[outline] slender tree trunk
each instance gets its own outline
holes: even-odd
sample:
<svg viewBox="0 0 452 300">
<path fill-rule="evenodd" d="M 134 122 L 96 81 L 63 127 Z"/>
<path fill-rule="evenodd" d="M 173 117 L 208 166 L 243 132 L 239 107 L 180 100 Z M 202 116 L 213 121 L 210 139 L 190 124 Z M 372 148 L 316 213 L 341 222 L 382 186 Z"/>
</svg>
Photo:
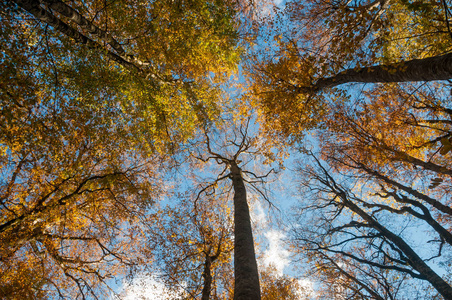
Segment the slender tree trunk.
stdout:
<svg viewBox="0 0 452 300">
<path fill-rule="evenodd" d="M 311 92 L 316 92 L 326 88 L 330 88 L 347 83 L 380 83 L 403 82 L 432 81 L 445 80 L 452 79 L 452 53 L 443 55 L 421 59 L 417 59 L 386 65 L 379 65 L 357 69 L 349 69 L 341 72 L 331 77 L 321 78 L 310 87 L 298 87 L 298 91 L 302 93 Z"/>
<path fill-rule="evenodd" d="M 360 216 L 371 226 L 377 230 L 389 240 L 395 244 L 407 257 L 409 265 L 419 272 L 422 277 L 426 280 L 446 299 L 452 299 L 452 287 L 426 264 L 423 259 L 419 257 L 415 251 L 401 238 L 389 230 L 360 208 L 354 203 L 348 199 L 344 193 L 339 194 L 343 201 L 344 205 Z"/>
<path fill-rule="evenodd" d="M 253 238 L 249 210 L 246 194 L 246 191 L 241 172 L 235 161 L 232 161 L 230 168 L 234 191 L 234 263 L 235 277 L 234 300 L 261 300 L 258 270 L 255 255 Z"/>
<path fill-rule="evenodd" d="M 212 259 L 209 252 L 208 254 L 207 252 L 205 260 L 203 276 L 204 278 L 204 283 L 202 292 L 202 296 L 201 300 L 209 300 L 210 298 L 211 289 L 212 281 L 211 269 Z"/>
</svg>

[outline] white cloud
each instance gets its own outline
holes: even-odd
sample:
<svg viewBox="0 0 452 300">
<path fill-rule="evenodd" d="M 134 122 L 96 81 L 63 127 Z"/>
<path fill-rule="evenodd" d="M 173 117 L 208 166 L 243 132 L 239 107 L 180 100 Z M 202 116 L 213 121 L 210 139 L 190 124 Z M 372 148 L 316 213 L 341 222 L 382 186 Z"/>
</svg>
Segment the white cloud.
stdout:
<svg viewBox="0 0 452 300">
<path fill-rule="evenodd" d="M 259 17 L 266 17 L 272 15 L 274 12 L 274 7 L 278 8 L 283 9 L 285 5 L 286 0 L 264 0 L 262 1 L 256 1 L 255 4 L 257 9 L 256 10 L 258 14 Z"/>
<path fill-rule="evenodd" d="M 283 0 L 274 0 L 273 2 L 275 6 L 282 7 L 284 6 L 282 5 L 286 2 Z"/>
<path fill-rule="evenodd" d="M 253 223 L 253 232 L 257 229 L 261 229 L 266 227 L 268 222 L 267 221 L 266 213 L 264 211 L 262 204 L 254 199 L 253 200 L 255 201 L 250 201 L 250 217 Z"/>
<path fill-rule="evenodd" d="M 151 276 L 143 274 L 135 278 L 132 282 L 128 282 L 124 281 L 123 284 L 122 290 L 118 296 L 112 297 L 112 300 L 157 300 L 180 299 L 179 295 L 182 293 L 182 287 L 178 290 L 171 290 L 162 282 L 155 276 Z"/>
<path fill-rule="evenodd" d="M 250 195 L 250 216 L 252 221 L 254 238 L 257 240 L 260 245 L 256 250 L 256 254 L 261 257 L 258 260 L 258 264 L 262 264 L 266 266 L 271 266 L 275 268 L 278 275 L 282 275 L 285 267 L 289 264 L 289 251 L 284 248 L 282 240 L 285 236 L 283 231 L 272 229 L 272 224 L 267 215 L 261 202 L 254 195 Z M 264 236 L 267 241 L 262 241 Z"/>
<path fill-rule="evenodd" d="M 300 288 L 298 292 L 298 297 L 300 297 L 300 299 L 311 299 L 316 295 L 314 289 L 314 285 L 312 281 L 308 279 L 299 279 L 298 282 Z"/>
<path fill-rule="evenodd" d="M 290 263 L 288 258 L 290 254 L 288 250 L 283 247 L 282 239 L 286 236 L 282 231 L 271 230 L 263 234 L 268 239 L 268 249 L 264 253 L 264 263 L 268 266 L 273 266 L 276 270 L 278 275 L 282 275 L 285 267 Z"/>
</svg>

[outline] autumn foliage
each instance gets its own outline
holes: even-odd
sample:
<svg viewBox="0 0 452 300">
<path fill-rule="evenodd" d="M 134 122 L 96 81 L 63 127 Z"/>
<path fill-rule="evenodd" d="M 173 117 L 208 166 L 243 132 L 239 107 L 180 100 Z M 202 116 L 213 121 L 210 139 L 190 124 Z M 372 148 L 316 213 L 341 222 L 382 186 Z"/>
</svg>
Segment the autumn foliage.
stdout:
<svg viewBox="0 0 452 300">
<path fill-rule="evenodd" d="M 0 2 L 0 299 L 103 299 L 115 295 L 114 280 L 132 279 L 136 274 L 156 274 L 175 296 L 186 299 L 302 299 L 306 298 L 389 299 L 451 299 L 452 202 L 451 197 L 452 114 L 450 81 L 452 77 L 452 12 L 448 1 L 373 0 L 369 1 L 292 0 L 279 5 L 266 1 L 172 0 L 143 1 L 139 0 L 115 1 L 7 0 Z M 286 169 L 301 201 L 294 208 L 280 207 L 289 220 L 288 243 L 297 268 L 290 276 L 262 266 L 249 204 L 250 196 L 258 198 L 276 212 L 267 180 Z M 301 278 L 315 283 L 316 291 L 309 291 L 301 285 Z"/>
</svg>

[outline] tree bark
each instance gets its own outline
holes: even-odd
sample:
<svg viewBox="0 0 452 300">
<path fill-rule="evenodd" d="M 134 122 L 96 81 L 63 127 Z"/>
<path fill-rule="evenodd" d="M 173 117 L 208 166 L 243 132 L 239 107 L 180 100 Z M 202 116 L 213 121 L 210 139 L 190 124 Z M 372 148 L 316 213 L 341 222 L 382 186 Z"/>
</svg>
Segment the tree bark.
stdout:
<svg viewBox="0 0 452 300">
<path fill-rule="evenodd" d="M 114 61 L 135 72 L 142 73 L 142 70 L 133 64 L 129 62 L 120 56 L 112 52 L 107 50 L 101 45 L 94 41 L 90 39 L 67 24 L 60 20 L 50 12 L 39 6 L 40 2 L 36 0 L 14 0 L 17 4 L 34 16 L 39 20 L 53 27 L 57 30 L 79 43 L 84 44 L 93 49 L 104 49 L 109 57 Z"/>
<path fill-rule="evenodd" d="M 96 26 L 90 21 L 85 18 L 75 10 L 64 2 L 57 0 L 41 0 L 41 2 L 46 4 L 49 8 L 69 18 L 82 28 L 98 38 L 101 39 L 107 43 L 120 55 L 126 54 L 125 51 L 119 43 L 109 34 L 103 30 Z"/>
<path fill-rule="evenodd" d="M 171 82 L 174 80 L 163 80 L 148 69 L 146 71 L 140 67 L 147 65 L 146 63 L 142 62 L 132 55 L 126 54 L 120 45 L 110 36 L 103 31 L 95 30 L 96 27 L 90 23 L 74 10 L 67 5 L 63 6 L 54 0 L 49 0 L 47 4 L 63 15 L 71 17 L 71 19 L 82 27 L 91 32 L 96 36 L 104 40 L 111 45 L 113 49 L 117 50 L 119 54 L 117 54 L 98 43 L 62 21 L 50 12 L 40 6 L 40 1 L 36 0 L 12 0 L 39 20 L 49 25 L 69 37 L 73 39 L 78 43 L 83 44 L 92 49 L 101 49 L 112 60 L 138 75 L 147 78 L 151 78 L 158 82 L 166 81 Z"/>
<path fill-rule="evenodd" d="M 240 168 L 237 165 L 235 161 L 231 161 L 230 172 L 234 190 L 234 263 L 235 277 L 234 300 L 261 300 L 260 288 L 258 271 L 254 248 L 254 244 L 251 225 L 248 203 L 247 202 L 246 191 Z"/>
<path fill-rule="evenodd" d="M 429 81 L 447 80 L 452 78 L 452 52 L 448 54 L 421 59 L 416 59 L 392 64 L 371 66 L 358 69 L 348 69 L 330 77 L 318 79 L 311 87 L 304 87 L 300 86 L 296 89 L 302 93 L 316 92 L 343 84 L 348 83 L 385 83 L 406 82 Z"/>
<path fill-rule="evenodd" d="M 212 281 L 211 266 L 212 262 L 212 258 L 208 252 L 206 255 L 203 274 L 204 280 L 204 282 L 203 287 L 201 300 L 209 300 L 210 298 L 211 289 Z"/>
</svg>

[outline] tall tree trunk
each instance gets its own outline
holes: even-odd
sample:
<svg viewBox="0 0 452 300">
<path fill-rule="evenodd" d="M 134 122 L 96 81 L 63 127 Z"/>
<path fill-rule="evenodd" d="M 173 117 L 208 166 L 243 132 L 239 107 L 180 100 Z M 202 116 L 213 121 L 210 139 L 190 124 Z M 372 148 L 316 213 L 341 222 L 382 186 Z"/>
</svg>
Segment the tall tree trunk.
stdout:
<svg viewBox="0 0 452 300">
<path fill-rule="evenodd" d="M 46 10 L 40 6 L 40 1 L 36 0 L 12 0 L 39 20 L 49 25 L 69 37 L 73 39 L 78 43 L 83 44 L 92 49 L 100 49 L 112 60 L 138 75 L 143 77 L 150 78 L 159 82 L 162 81 L 157 75 L 151 72 L 149 68 L 145 70 L 140 67 L 148 64 L 138 60 L 134 55 L 126 54 L 118 42 L 105 32 L 99 30 L 92 24 L 70 7 L 55 0 L 44 1 L 51 7 L 63 15 L 70 17 L 73 21 L 99 38 L 110 44 L 118 53 L 111 51 L 99 43 L 91 39 L 85 35 L 59 19 L 51 12 Z M 162 80 L 172 82 L 173 80 Z"/>
<path fill-rule="evenodd" d="M 204 283 L 203 287 L 201 300 L 209 300 L 210 298 L 211 289 L 212 281 L 211 267 L 212 263 L 212 258 L 208 252 L 206 255 L 203 275 L 204 279 Z"/>
<path fill-rule="evenodd" d="M 349 69 L 341 72 L 331 77 L 322 78 L 309 87 L 297 87 L 297 90 L 302 93 L 316 92 L 326 88 L 330 88 L 347 83 L 380 83 L 403 82 L 432 81 L 445 80 L 452 79 L 452 53 L 443 55 L 421 59 L 417 59 L 386 65 L 378 65 L 357 69 Z"/>
<path fill-rule="evenodd" d="M 125 51 L 119 43 L 109 34 L 105 31 L 101 29 L 91 22 L 84 17 L 71 7 L 65 3 L 59 0 L 41 0 L 41 3 L 45 3 L 50 9 L 59 13 L 69 18 L 82 28 L 98 38 L 101 39 L 107 43 L 121 56 L 126 54 Z"/>
<path fill-rule="evenodd" d="M 260 292 L 259 277 L 254 248 L 254 244 L 251 225 L 248 203 L 247 202 L 246 191 L 241 172 L 235 161 L 232 161 L 230 166 L 231 178 L 233 183 L 234 193 L 234 263 L 235 277 L 234 300 L 261 300 Z"/>
</svg>

